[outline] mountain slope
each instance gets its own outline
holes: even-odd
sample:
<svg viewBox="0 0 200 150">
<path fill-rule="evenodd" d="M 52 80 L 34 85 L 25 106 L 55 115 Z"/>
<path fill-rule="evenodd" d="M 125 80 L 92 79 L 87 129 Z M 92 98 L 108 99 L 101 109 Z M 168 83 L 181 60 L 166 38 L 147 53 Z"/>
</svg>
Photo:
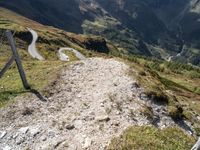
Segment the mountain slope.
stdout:
<svg viewBox="0 0 200 150">
<path fill-rule="evenodd" d="M 175 1 L 167 0 L 134 0 L 136 1 L 128 0 L 62 0 L 58 2 L 54 0 L 47 1 L 35 0 L 20 0 L 16 1 L 6 0 L 0 1 L 0 6 L 10 9 L 27 17 L 46 25 L 50 25 L 58 28 L 77 33 L 82 33 L 96 35 L 100 35 L 109 40 L 117 47 L 120 49 L 120 53 L 127 55 L 136 54 L 166 59 L 172 55 L 176 55 L 181 52 L 182 53 L 173 59 L 183 63 L 191 63 L 196 65 L 200 64 L 199 58 L 200 54 L 199 48 L 200 44 L 199 42 L 200 38 L 198 34 L 200 29 L 199 26 L 199 0 L 173 0 Z M 183 46 L 185 50 L 183 52 Z"/>
<path fill-rule="evenodd" d="M 152 127 L 143 127 L 134 126 L 126 131 L 120 137 L 113 139 L 108 148 L 112 149 L 132 147 L 147 149 L 146 146 L 155 142 L 157 149 L 163 149 L 163 140 L 167 148 L 176 149 L 177 145 L 185 149 L 189 149 L 193 144 L 196 137 L 200 134 L 199 129 L 200 115 L 200 71 L 198 67 L 153 59 L 124 55 L 125 49 L 118 49 L 109 42 L 100 37 L 78 35 L 60 30 L 53 27 L 43 25 L 2 8 L 0 10 L 0 30 L 11 29 L 15 34 L 15 38 L 27 77 L 31 87 L 39 91 L 43 95 L 49 98 L 46 102 L 39 101 L 35 96 L 24 90 L 15 65 L 10 68 L 6 74 L 0 81 L 0 116 L 1 120 L 0 124 L 1 128 L 0 135 L 2 138 L 0 142 L 0 146 L 8 149 L 14 145 L 18 148 L 30 148 L 36 145 L 43 147 L 52 147 L 52 149 L 67 149 L 65 147 L 76 146 L 81 148 L 92 147 L 104 147 L 108 145 L 111 140 L 112 136 L 120 135 L 128 126 L 146 124 Z M 68 46 L 78 50 L 87 56 L 102 56 L 105 58 L 93 58 L 82 61 L 65 63 L 57 60 L 57 49 L 62 46 Z M 31 59 L 27 52 L 27 47 L 31 40 L 31 36 L 25 27 L 31 27 L 39 33 L 39 39 L 37 45 L 41 53 L 46 57 L 46 61 L 39 61 Z M 6 49 L 0 49 L 0 65 L 3 66 L 7 60 L 9 49 L 7 43 L 3 43 Z M 141 51 L 146 49 L 148 44 L 138 38 L 137 33 L 131 32 L 137 38 L 131 39 L 139 45 Z M 115 21 L 115 27 L 119 22 L 111 16 L 106 15 L 106 11 L 102 11 L 104 16 L 111 22 Z M 103 28 L 107 24 L 102 21 L 100 25 L 93 22 L 96 27 Z M 120 53 L 119 57 L 124 58 L 119 60 L 106 58 L 115 56 Z M 106 52 L 113 55 L 100 54 L 94 51 Z M 100 141 L 99 137 L 105 137 L 105 140 Z M 162 131 L 156 127 L 166 128 Z M 172 129 L 165 127 L 173 125 Z M 130 31 L 123 32 L 124 36 Z M 147 136 L 143 136 L 137 133 L 142 133 Z M 11 129 L 8 124 L 13 125 Z"/>
<path fill-rule="evenodd" d="M 180 48 L 180 44 L 176 43 L 178 42 L 175 36 L 171 36 L 168 32 L 169 32 L 162 21 L 160 21 L 151 9 L 142 2 L 138 1 L 132 2 L 127 0 L 125 4 L 132 7 L 124 7 L 120 12 L 119 15 L 116 13 L 119 9 L 118 1 L 109 1 L 109 4 L 107 8 L 108 1 L 101 1 L 79 0 L 63 0 L 55 3 L 53 0 L 49 1 L 40 1 L 34 2 L 34 5 L 31 5 L 32 1 L 30 0 L 27 1 L 21 0 L 19 4 L 18 2 L 4 1 L 0 2 L 0 6 L 8 8 L 13 10 L 32 19 L 40 22 L 47 25 L 51 25 L 65 30 L 70 31 L 81 33 L 97 35 L 101 35 L 114 43 L 118 48 L 123 48 L 122 52 L 126 54 L 137 54 L 149 56 L 154 55 L 157 51 L 153 48 L 149 48 L 147 43 L 157 45 L 159 45 L 163 48 L 178 52 Z M 143 45 L 145 45 L 145 49 L 144 50 Z M 113 9 L 113 12 L 109 11 Z M 141 46 L 141 40 L 143 44 Z M 30 9 L 25 9 L 30 7 Z M 112 9 L 108 9 L 111 7 Z M 137 16 L 136 14 L 140 14 Z M 155 56 L 159 56 L 159 54 Z M 146 11 L 139 11 L 144 10 Z"/>
<path fill-rule="evenodd" d="M 45 26 L 3 8 L 0 8 L 0 55 L 1 53 L 0 62 L 0 69 L 3 67 L 11 56 L 11 51 L 6 38 L 5 34 L 5 30 L 9 29 L 13 32 L 16 43 L 17 48 L 25 70 L 29 83 L 34 89 L 34 87 L 38 90 L 42 90 L 46 86 L 58 75 L 58 69 L 65 64 L 59 61 L 58 52 L 59 48 L 64 47 L 68 47 L 73 48 L 77 50 L 87 57 L 103 55 L 99 53 L 108 53 L 111 51 L 117 51 L 117 49 L 109 43 L 109 45 L 103 38 L 99 37 L 79 35 L 72 33 L 66 32 L 49 26 Z M 1 86 L 0 91 L 0 107 L 4 105 L 16 96 L 21 94 L 25 92 L 22 86 L 20 78 L 19 78 L 16 66 L 13 64 L 9 71 L 1 78 L 0 83 Z M 27 27 L 34 29 L 38 33 L 39 37 L 36 43 L 37 48 L 40 54 L 44 57 L 46 61 L 38 61 L 34 59 L 29 55 L 28 50 L 28 45 L 31 43 L 32 39 L 31 33 L 28 31 Z M 72 53 L 68 53 L 70 60 L 74 61 L 79 59 Z"/>
<path fill-rule="evenodd" d="M 176 124 L 171 117 L 167 115 L 166 106 L 155 103 L 149 98 L 140 97 L 144 92 L 143 88 L 138 86 L 135 79 L 126 73 L 129 72 L 130 68 L 122 62 L 117 61 L 113 59 L 96 58 L 92 58 L 83 61 L 77 62 L 63 69 L 59 79 L 56 80 L 49 88 L 50 95 L 47 102 L 39 101 L 35 96 L 23 97 L 18 97 L 17 102 L 4 109 L 0 109 L 1 130 L 6 133 L 1 140 L 0 147 L 7 147 L 16 149 L 16 150 L 25 148 L 32 149 L 38 148 L 45 149 L 80 149 L 95 149 L 102 150 L 106 149 L 112 138 L 120 135 L 127 128 L 134 125 L 152 125 L 151 118 L 159 117 L 157 124 L 158 127 L 176 127 Z M 186 135 L 180 131 L 185 137 L 181 143 L 187 142 L 187 144 L 181 145 L 184 149 L 191 147 L 195 139 Z M 152 113 L 152 116 L 148 116 L 147 112 Z"/>
<path fill-rule="evenodd" d="M 85 36 L 63 31 L 50 26 L 45 26 L 39 23 L 26 18 L 6 9 L 2 8 L 0 8 L 0 30 L 2 31 L 8 29 L 12 30 L 15 34 L 16 42 L 18 48 L 23 50 L 24 54 L 25 54 L 32 39 L 31 33 L 29 32 L 27 28 L 31 28 L 35 30 L 39 35 L 38 43 L 38 48 L 39 50 L 42 54 L 44 56 L 48 59 L 57 60 L 57 52 L 60 47 L 71 47 L 76 49 L 79 50 L 87 55 L 90 53 L 88 50 L 93 50 L 99 52 L 109 53 L 110 50 L 104 38 L 93 36 Z M 29 58 L 28 56 L 26 55 Z"/>
</svg>

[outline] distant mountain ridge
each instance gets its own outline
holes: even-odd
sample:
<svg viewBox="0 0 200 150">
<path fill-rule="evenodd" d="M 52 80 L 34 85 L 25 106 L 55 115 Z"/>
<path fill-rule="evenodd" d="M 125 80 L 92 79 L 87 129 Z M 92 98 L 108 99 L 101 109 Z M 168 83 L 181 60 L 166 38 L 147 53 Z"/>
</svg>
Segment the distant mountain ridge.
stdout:
<svg viewBox="0 0 200 150">
<path fill-rule="evenodd" d="M 176 60 L 186 63 L 192 63 L 196 65 L 200 65 L 200 12 L 200 4 L 199 0 L 58 0 L 60 1 L 52 0 L 45 1 L 39 0 L 18 0 L 14 1 L 10 0 L 4 0 L 0 2 L 0 6 L 7 8 L 43 24 L 52 26 L 66 30 L 71 32 L 98 35 L 102 36 L 113 42 L 117 46 L 122 48 L 122 53 L 129 54 L 136 54 L 150 56 L 154 56 L 160 58 L 166 58 L 181 52 L 184 45 L 188 48 Z M 145 50 L 143 46 L 146 46 Z"/>
</svg>

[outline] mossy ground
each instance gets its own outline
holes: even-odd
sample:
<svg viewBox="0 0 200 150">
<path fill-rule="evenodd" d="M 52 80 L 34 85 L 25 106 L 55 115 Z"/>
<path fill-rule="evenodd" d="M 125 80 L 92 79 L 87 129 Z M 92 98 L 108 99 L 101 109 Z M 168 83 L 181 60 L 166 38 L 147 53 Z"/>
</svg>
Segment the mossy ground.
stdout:
<svg viewBox="0 0 200 150">
<path fill-rule="evenodd" d="M 195 142 L 194 138 L 184 133 L 181 129 L 177 128 L 166 128 L 162 130 L 159 129 L 154 127 L 145 126 L 139 127 L 140 126 L 135 126 L 126 130 L 123 135 L 118 138 L 113 139 L 111 143 L 108 147 L 107 149 L 110 150 L 187 150 L 191 149 L 191 148 Z"/>
<path fill-rule="evenodd" d="M 31 88 L 36 89 L 39 91 L 41 91 L 48 85 L 53 81 L 55 80 L 61 69 L 61 68 L 66 64 L 59 61 L 23 61 L 23 65 L 25 73 L 26 73 L 27 79 L 31 87 Z M 4 106 L 6 104 L 11 100 L 12 100 L 17 96 L 22 94 L 26 94 L 29 92 L 25 90 L 24 90 L 16 65 L 17 64 L 13 64 L 9 70 L 8 70 L 0 81 L 0 107 Z"/>
<path fill-rule="evenodd" d="M 137 77 L 139 84 L 140 84 L 147 89 L 147 93 L 153 94 L 160 100 L 167 100 L 164 98 L 162 98 L 158 95 L 166 96 L 168 103 L 169 106 L 174 106 L 179 105 L 183 106 L 185 111 L 191 111 L 191 109 L 195 116 L 195 114 L 200 114 L 200 100 L 200 95 L 199 91 L 200 83 L 200 68 L 195 67 L 190 65 L 185 65 L 173 62 L 169 62 L 157 60 L 148 59 L 139 57 L 132 57 L 128 58 L 123 58 L 125 59 L 127 63 L 133 70 L 131 70 L 130 70 L 129 74 L 135 76 L 133 77 Z M 190 119 L 192 118 L 187 118 Z"/>
</svg>

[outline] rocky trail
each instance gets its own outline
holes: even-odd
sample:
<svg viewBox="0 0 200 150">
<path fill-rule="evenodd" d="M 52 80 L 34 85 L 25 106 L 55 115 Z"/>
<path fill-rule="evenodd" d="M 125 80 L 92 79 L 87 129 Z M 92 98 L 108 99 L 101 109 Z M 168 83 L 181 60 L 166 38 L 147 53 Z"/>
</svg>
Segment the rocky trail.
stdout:
<svg viewBox="0 0 200 150">
<path fill-rule="evenodd" d="M 160 120 L 156 122 L 157 126 L 162 128 L 170 125 L 175 125 L 171 118 L 167 116 L 167 114 L 165 106 L 155 104 L 144 95 L 144 89 L 138 86 L 136 80 L 128 75 L 129 68 L 125 63 L 113 59 L 95 58 L 91 58 L 76 62 L 64 68 L 59 78 L 52 85 L 49 90 L 50 96 L 47 102 L 42 102 L 33 95 L 18 97 L 15 103 L 5 108 L 0 109 L 0 150 L 21 150 L 25 149 L 40 150 L 58 149 L 81 150 L 87 149 L 90 150 L 104 150 L 113 137 L 119 136 L 125 129 L 133 125 L 150 125 L 153 123 L 142 112 L 143 109 L 147 107 L 151 107 L 154 114 Z"/>
</svg>

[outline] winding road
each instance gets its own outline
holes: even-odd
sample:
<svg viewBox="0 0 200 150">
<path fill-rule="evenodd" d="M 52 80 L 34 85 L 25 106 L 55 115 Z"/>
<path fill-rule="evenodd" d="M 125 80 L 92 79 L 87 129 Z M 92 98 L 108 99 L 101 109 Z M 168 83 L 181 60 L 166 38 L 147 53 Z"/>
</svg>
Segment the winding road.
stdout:
<svg viewBox="0 0 200 150">
<path fill-rule="evenodd" d="M 28 50 L 29 54 L 34 58 L 38 59 L 39 60 L 45 60 L 39 53 L 36 47 L 36 42 L 38 38 L 38 36 L 37 32 L 29 28 L 28 27 L 29 32 L 32 34 L 33 40 L 32 38 L 32 43 L 29 45 Z"/>
<path fill-rule="evenodd" d="M 36 47 L 36 42 L 38 38 L 38 36 L 37 32 L 32 29 L 28 28 L 27 27 L 28 31 L 32 34 L 33 39 L 31 44 L 29 45 L 28 50 L 29 54 L 34 58 L 38 59 L 39 60 L 45 60 L 39 53 Z M 83 55 L 78 51 L 72 48 L 66 47 L 62 47 L 64 48 L 60 48 L 58 52 L 58 56 L 61 61 L 70 61 L 69 55 L 68 57 L 64 52 L 65 51 L 69 51 L 73 52 L 78 59 L 83 60 L 86 58 L 84 55 Z"/>
<path fill-rule="evenodd" d="M 167 60 L 168 62 L 172 61 L 173 58 L 180 57 L 185 50 L 186 48 L 186 46 L 184 45 L 181 51 L 181 52 L 174 56 L 170 56 Z"/>
<path fill-rule="evenodd" d="M 70 61 L 69 57 L 63 52 L 65 51 L 69 51 L 73 52 L 78 59 L 83 60 L 86 58 L 84 55 L 83 55 L 78 51 L 72 48 L 66 47 L 62 47 L 64 48 L 60 48 L 58 52 L 60 60 L 63 61 Z"/>
</svg>

